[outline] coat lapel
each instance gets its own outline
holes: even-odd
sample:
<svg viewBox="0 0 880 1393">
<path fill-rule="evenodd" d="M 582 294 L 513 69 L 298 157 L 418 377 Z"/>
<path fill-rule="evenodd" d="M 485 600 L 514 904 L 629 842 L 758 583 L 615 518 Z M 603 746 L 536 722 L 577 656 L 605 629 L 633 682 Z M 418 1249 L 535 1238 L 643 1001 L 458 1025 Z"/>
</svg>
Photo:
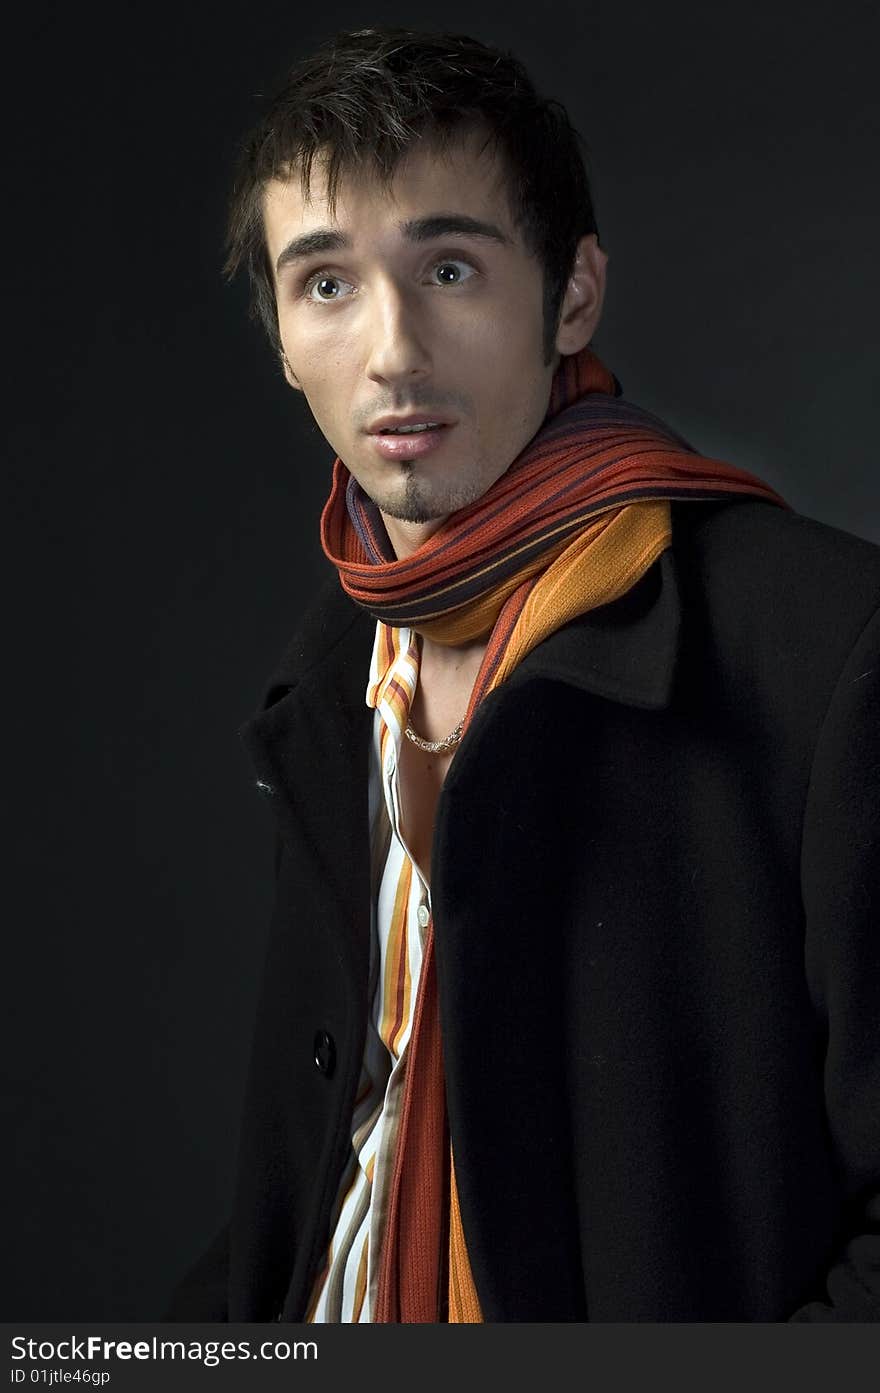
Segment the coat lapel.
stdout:
<svg viewBox="0 0 880 1393">
<path fill-rule="evenodd" d="M 571 1172 L 565 1053 L 564 921 L 557 912 L 557 836 L 567 797 L 589 801 L 593 790 L 577 781 L 536 733 L 544 723 L 576 720 L 584 741 L 601 737 L 602 713 L 593 696 L 648 711 L 662 710 L 672 699 L 681 624 L 681 606 L 674 557 L 668 552 L 631 593 L 614 604 L 584 616 L 548 638 L 481 707 L 454 760 L 439 803 L 433 852 L 433 893 L 441 1022 L 449 1115 L 463 1221 L 474 1276 L 486 1320 L 585 1320 L 575 1176 Z M 554 703 L 550 683 L 561 683 L 587 694 L 582 704 L 567 693 Z M 552 1290 L 541 1276 L 556 1274 Z M 575 749 L 573 733 L 561 747 Z"/>
<path fill-rule="evenodd" d="M 670 703 L 680 644 L 682 608 L 678 572 L 673 551 L 669 548 L 633 589 L 616 602 L 588 612 L 552 635 L 527 656 L 510 680 L 512 686 L 538 677 L 562 681 L 597 696 L 642 709 L 661 709 Z"/>
<path fill-rule="evenodd" d="M 372 714 L 364 700 L 374 629 L 374 622 L 355 608 L 334 582 L 334 591 L 316 611 L 316 622 L 304 625 L 268 687 L 263 709 L 240 730 L 256 775 L 257 786 L 274 811 L 282 840 L 295 860 L 297 874 L 320 885 L 328 930 L 337 938 L 339 957 L 359 995 L 366 978 L 370 945 L 362 934 L 352 935 L 352 925 L 370 923 L 365 910 L 370 892 L 368 805 L 368 767 Z"/>
</svg>

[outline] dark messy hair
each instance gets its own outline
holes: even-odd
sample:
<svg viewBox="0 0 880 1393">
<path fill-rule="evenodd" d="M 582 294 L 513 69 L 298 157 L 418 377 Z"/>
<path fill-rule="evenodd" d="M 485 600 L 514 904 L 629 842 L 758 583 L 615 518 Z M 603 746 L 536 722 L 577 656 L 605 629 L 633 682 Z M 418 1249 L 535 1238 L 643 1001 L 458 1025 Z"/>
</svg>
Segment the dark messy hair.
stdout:
<svg viewBox="0 0 880 1393">
<path fill-rule="evenodd" d="M 486 129 L 490 147 L 499 155 L 513 217 L 527 247 L 544 269 L 544 361 L 551 362 L 559 310 L 580 237 L 597 231 L 581 140 L 561 103 L 540 97 L 520 61 L 467 36 L 420 33 L 402 29 L 369 29 L 339 34 L 293 68 L 259 123 L 240 148 L 230 203 L 224 271 L 231 278 L 244 262 L 250 279 L 252 316 L 261 321 L 276 352 L 281 353 L 273 275 L 265 243 L 262 196 L 269 181 L 299 171 L 304 197 L 308 195 L 314 159 L 326 159 L 328 203 L 333 214 L 340 178 L 349 171 L 368 169 L 387 187 L 401 158 L 422 138 L 443 150 L 471 129 Z"/>
</svg>

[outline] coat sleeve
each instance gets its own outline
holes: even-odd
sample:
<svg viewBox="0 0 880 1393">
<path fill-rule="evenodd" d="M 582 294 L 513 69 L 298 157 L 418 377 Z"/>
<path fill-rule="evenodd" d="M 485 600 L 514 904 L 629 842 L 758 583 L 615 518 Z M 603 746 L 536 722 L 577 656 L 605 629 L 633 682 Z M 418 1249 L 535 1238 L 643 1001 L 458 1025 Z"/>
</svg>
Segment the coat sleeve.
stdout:
<svg viewBox="0 0 880 1393">
<path fill-rule="evenodd" d="M 806 922 L 806 969 L 812 999 L 826 1032 L 824 1087 L 829 1133 L 844 1197 L 846 1220 L 839 1248 L 824 1278 L 824 1289 L 789 1318 L 797 1322 L 880 1321 L 880 610 L 864 628 L 845 665 L 829 705 L 815 753 L 805 813 L 801 873 Z"/>
<path fill-rule="evenodd" d="M 172 1295 L 164 1320 L 175 1322 L 227 1322 L 228 1315 L 229 1224 L 225 1224 L 217 1234 L 206 1251 L 179 1282 Z"/>
</svg>

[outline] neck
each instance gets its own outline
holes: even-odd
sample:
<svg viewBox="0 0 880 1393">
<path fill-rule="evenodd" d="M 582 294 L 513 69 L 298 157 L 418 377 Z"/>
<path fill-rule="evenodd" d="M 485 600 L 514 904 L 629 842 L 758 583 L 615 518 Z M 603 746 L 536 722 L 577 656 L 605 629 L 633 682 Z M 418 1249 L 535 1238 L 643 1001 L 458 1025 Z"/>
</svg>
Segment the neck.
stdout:
<svg viewBox="0 0 880 1393">
<path fill-rule="evenodd" d="M 475 677 L 486 650 L 488 637 L 460 645 L 441 644 L 420 636 L 421 658 L 420 679 L 424 680 L 426 672 L 429 678 L 452 680 L 465 676 L 472 670 Z"/>
<path fill-rule="evenodd" d="M 421 656 L 419 676 L 412 712 L 413 725 L 427 739 L 444 739 L 465 715 L 487 645 L 487 639 L 456 646 L 440 644 L 420 638 Z"/>
</svg>

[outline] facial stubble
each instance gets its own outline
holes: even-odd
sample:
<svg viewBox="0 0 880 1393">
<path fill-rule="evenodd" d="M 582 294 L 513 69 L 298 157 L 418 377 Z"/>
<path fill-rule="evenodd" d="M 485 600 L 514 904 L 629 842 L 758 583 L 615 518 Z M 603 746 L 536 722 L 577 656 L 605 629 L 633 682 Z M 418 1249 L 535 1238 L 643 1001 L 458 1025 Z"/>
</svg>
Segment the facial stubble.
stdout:
<svg viewBox="0 0 880 1393">
<path fill-rule="evenodd" d="M 402 461 L 397 465 L 404 478 L 403 497 L 396 497 L 390 501 L 376 501 L 382 512 L 399 521 L 421 525 L 436 519 L 445 517 L 464 508 L 480 497 L 481 489 L 450 489 L 446 497 L 438 500 L 430 500 L 424 496 L 428 483 L 419 477 L 417 464 Z"/>
</svg>

